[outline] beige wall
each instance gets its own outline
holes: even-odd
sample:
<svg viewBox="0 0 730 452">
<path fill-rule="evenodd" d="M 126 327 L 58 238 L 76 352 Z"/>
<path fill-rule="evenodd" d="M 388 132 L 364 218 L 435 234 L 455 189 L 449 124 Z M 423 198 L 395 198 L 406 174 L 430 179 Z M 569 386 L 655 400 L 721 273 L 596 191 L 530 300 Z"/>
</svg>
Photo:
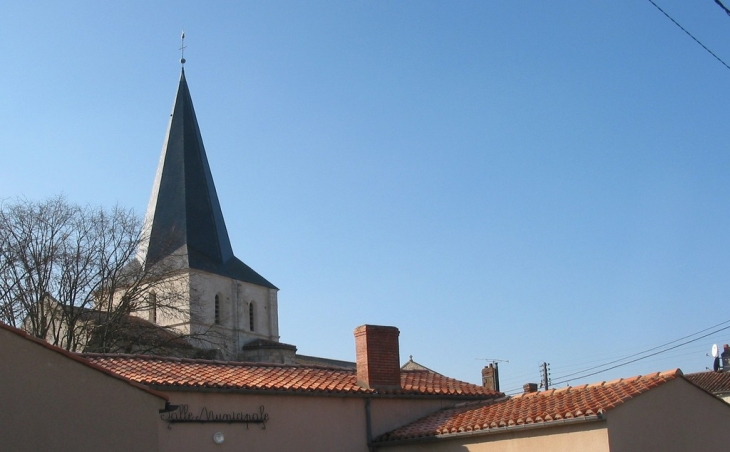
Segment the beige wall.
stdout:
<svg viewBox="0 0 730 452">
<path fill-rule="evenodd" d="M 609 431 L 609 441 L 612 452 L 643 451 L 681 452 L 688 451 L 711 451 L 728 450 L 730 440 L 730 407 L 723 401 L 705 392 L 683 379 L 675 379 L 640 396 L 635 398 L 607 413 L 607 423 Z"/>
<path fill-rule="evenodd" d="M 7 452 L 24 451 L 155 451 L 158 447 L 159 416 L 157 411 L 164 406 L 164 400 L 125 382 L 89 367 L 66 356 L 4 329 L 0 329 L 0 449 Z"/>
<path fill-rule="evenodd" d="M 187 450 L 206 451 L 240 450 L 245 445 L 246 450 L 314 452 L 368 451 L 367 443 L 366 398 L 341 396 L 278 395 L 259 395 L 218 392 L 184 392 L 170 391 L 166 393 L 173 404 L 187 404 L 190 412 L 197 416 L 204 407 L 219 413 L 230 412 L 257 413 L 260 406 L 264 406 L 269 419 L 264 430 L 257 424 L 197 423 L 173 423 L 169 429 L 166 423 L 161 430 L 161 452 Z M 383 398 L 371 400 L 370 409 L 374 437 L 455 402 L 441 399 L 412 399 Z M 213 435 L 217 432 L 223 433 L 226 439 L 223 445 L 213 443 Z"/>
<path fill-rule="evenodd" d="M 431 398 L 412 398 L 408 399 L 390 398 L 377 398 L 371 399 L 371 405 L 372 433 L 374 438 L 446 407 L 451 407 L 459 401 L 429 397 Z"/>
<path fill-rule="evenodd" d="M 366 436 L 365 404 L 363 399 L 351 397 L 279 396 L 265 396 L 230 393 L 200 392 L 192 393 L 168 392 L 172 404 L 188 404 L 190 411 L 197 415 L 205 407 L 221 413 L 234 411 L 248 413 L 256 413 L 262 405 L 269 417 L 264 430 L 260 424 L 216 423 L 182 423 L 160 426 L 161 452 L 198 451 L 277 451 L 320 452 L 334 451 L 368 452 Z M 224 434 L 225 442 L 219 446 L 213 442 L 213 436 L 217 431 Z"/>
<path fill-rule="evenodd" d="M 609 452 L 606 424 L 601 421 L 570 424 L 556 427 L 544 428 L 532 428 L 516 429 L 502 433 L 470 436 L 419 443 L 405 444 L 397 447 L 377 448 L 383 452 L 520 452 L 548 451 L 561 452 Z"/>
</svg>

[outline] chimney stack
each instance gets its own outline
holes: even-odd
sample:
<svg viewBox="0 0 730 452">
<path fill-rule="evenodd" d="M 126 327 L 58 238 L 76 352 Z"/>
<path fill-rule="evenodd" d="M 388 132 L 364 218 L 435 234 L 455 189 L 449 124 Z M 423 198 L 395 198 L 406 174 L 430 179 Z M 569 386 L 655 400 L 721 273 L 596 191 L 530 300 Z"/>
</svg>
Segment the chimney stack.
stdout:
<svg viewBox="0 0 730 452">
<path fill-rule="evenodd" d="M 537 391 L 539 386 L 535 383 L 527 383 L 523 385 L 523 390 L 525 394 L 538 392 Z"/>
<path fill-rule="evenodd" d="M 495 364 L 491 363 L 482 369 L 482 379 L 483 387 L 499 392 L 499 381 L 498 366 Z"/>
<path fill-rule="evenodd" d="M 720 355 L 720 370 L 723 372 L 730 372 L 730 345 L 726 344 L 723 347 L 723 351 Z"/>
<path fill-rule="evenodd" d="M 372 389 L 392 390 L 401 389 L 399 346 L 399 330 L 395 327 L 389 326 L 364 325 L 357 327 L 354 331 L 356 346 L 357 384 L 365 388 Z"/>
</svg>

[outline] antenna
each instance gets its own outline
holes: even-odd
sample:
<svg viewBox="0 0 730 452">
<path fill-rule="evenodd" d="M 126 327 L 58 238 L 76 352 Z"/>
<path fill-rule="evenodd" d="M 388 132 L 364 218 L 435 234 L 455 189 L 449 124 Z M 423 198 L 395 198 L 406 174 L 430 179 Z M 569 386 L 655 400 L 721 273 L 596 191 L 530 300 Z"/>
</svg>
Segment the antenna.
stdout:
<svg viewBox="0 0 730 452">
<path fill-rule="evenodd" d="M 186 60 L 184 57 L 184 50 L 186 47 L 184 44 L 185 34 L 184 29 L 181 34 L 181 46 L 179 50 L 181 50 L 181 61 L 180 59 L 181 65 L 185 66 L 184 65 L 186 61 Z"/>
<path fill-rule="evenodd" d="M 474 358 L 477 360 L 483 360 L 491 362 L 490 367 L 492 363 L 493 365 L 493 389 L 498 392 L 500 391 L 499 376 L 499 362 L 509 363 L 509 360 L 494 359 L 488 358 Z M 482 378 L 483 386 L 488 386 L 489 377 L 485 377 L 485 371 L 487 371 L 486 366 L 482 373 Z"/>
<path fill-rule="evenodd" d="M 497 364 L 495 363 L 504 362 L 509 363 L 509 360 L 505 360 L 488 358 L 475 358 L 475 360 L 482 360 L 491 362 Z"/>
</svg>

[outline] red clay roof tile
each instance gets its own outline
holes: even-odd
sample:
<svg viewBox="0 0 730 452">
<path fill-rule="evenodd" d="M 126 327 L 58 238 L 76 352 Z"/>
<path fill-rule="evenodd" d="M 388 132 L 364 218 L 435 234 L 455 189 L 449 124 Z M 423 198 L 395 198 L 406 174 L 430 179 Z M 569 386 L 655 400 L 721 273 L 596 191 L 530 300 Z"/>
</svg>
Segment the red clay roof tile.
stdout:
<svg viewBox="0 0 730 452">
<path fill-rule="evenodd" d="M 489 401 L 472 402 L 438 412 L 381 436 L 375 442 L 396 441 L 436 436 L 467 431 L 486 431 L 503 429 L 510 426 L 552 422 L 564 419 L 575 419 L 593 417 L 619 405 L 636 396 L 682 375 L 681 371 L 675 370 L 603 383 L 524 394 L 518 396 Z"/>
<path fill-rule="evenodd" d="M 503 395 L 481 386 L 449 378 L 427 370 L 401 370 L 401 389 L 384 391 L 363 388 L 357 384 L 356 370 L 352 369 L 329 367 L 256 363 L 224 362 L 135 355 L 116 355 L 82 354 L 86 360 L 132 381 L 154 387 L 169 386 L 195 388 L 216 388 L 234 390 L 277 391 L 325 393 L 409 395 L 418 396 L 427 395 L 477 399 L 493 399 Z"/>
</svg>

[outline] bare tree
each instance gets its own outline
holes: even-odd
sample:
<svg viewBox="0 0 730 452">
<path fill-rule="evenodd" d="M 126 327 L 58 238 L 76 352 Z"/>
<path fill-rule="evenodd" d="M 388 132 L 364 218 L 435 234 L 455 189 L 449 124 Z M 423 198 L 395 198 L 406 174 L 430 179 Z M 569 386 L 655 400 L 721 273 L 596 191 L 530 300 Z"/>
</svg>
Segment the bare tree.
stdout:
<svg viewBox="0 0 730 452">
<path fill-rule="evenodd" d="M 178 269 L 159 263 L 149 268 L 135 260 L 135 254 L 141 240 L 142 222 L 132 211 L 117 207 L 108 210 L 71 204 L 62 195 L 42 202 L 35 202 L 23 199 L 0 205 L 0 320 L 65 349 L 76 350 L 143 352 L 166 347 L 191 348 L 180 336 L 142 319 L 149 312 L 175 319 L 177 324 L 186 322 L 189 312 L 179 300 L 186 294 L 181 289 L 181 280 L 185 275 Z"/>
</svg>

